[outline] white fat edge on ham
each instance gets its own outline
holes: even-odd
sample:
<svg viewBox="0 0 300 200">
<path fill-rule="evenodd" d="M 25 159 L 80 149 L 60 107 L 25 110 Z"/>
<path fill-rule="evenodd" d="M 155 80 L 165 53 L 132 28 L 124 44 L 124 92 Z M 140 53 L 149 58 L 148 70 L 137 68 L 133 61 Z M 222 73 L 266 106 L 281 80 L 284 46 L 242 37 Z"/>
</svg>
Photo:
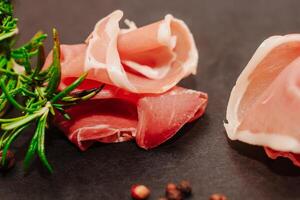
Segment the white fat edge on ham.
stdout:
<svg viewBox="0 0 300 200">
<path fill-rule="evenodd" d="M 183 28 L 186 33 L 188 37 L 189 43 L 191 46 L 188 55 L 189 55 L 188 58 L 182 65 L 184 72 L 184 76 L 187 76 L 191 74 L 191 73 L 195 75 L 197 73 L 197 69 L 199 56 L 198 52 L 193 35 L 192 34 L 185 22 L 179 19 L 175 18 L 171 15 L 167 15 L 166 18 L 170 18 L 171 19 L 171 23 L 177 23 Z"/>
<path fill-rule="evenodd" d="M 168 95 L 172 95 L 171 96 L 173 95 L 184 94 L 200 94 L 200 92 L 195 90 L 187 89 L 183 90 L 173 90 L 168 93 Z"/>
<path fill-rule="evenodd" d="M 177 23 L 183 29 L 187 36 L 189 41 L 190 46 L 191 45 L 188 53 L 188 57 L 185 61 L 180 63 L 183 70 L 183 77 L 185 77 L 191 74 L 195 74 L 197 73 L 197 69 L 199 56 L 198 52 L 193 35 L 192 34 L 185 22 L 179 19 L 175 18 L 170 14 L 169 14 L 165 16 L 165 23 L 161 25 L 160 37 L 160 41 L 164 41 L 165 44 L 169 44 L 169 45 L 173 50 L 176 46 L 176 45 L 178 38 L 172 35 L 171 23 Z M 169 31 L 170 31 L 171 36 L 173 37 L 168 41 L 164 39 Z M 164 88 L 168 88 L 168 89 L 176 85 L 177 84 L 174 84 L 170 86 L 164 86 Z M 172 61 L 174 64 L 176 61 L 176 56 L 174 61 L 173 59 Z M 166 28 L 167 23 L 169 28 Z M 166 30 L 170 29 L 167 32 Z"/>
<path fill-rule="evenodd" d="M 173 20 L 174 19 L 172 15 L 169 14 L 165 16 L 164 21 L 160 24 L 157 35 L 157 38 L 160 43 L 170 48 L 170 49 L 174 49 L 176 46 L 177 37 L 172 35 L 171 24 L 171 20 Z"/>
<path fill-rule="evenodd" d="M 227 123 L 224 123 L 225 128 L 228 136 L 231 140 L 237 140 L 254 145 L 266 146 L 278 151 L 291 152 L 296 153 L 300 153 L 300 143 L 296 139 L 289 136 L 284 136 L 277 133 L 264 133 L 262 132 L 256 133 L 246 130 L 242 131 L 238 131 L 238 127 L 240 126 L 240 122 L 238 118 L 238 110 L 242 99 L 247 90 L 250 83 L 248 78 L 265 57 L 275 48 L 283 44 L 291 42 L 300 42 L 300 34 L 290 34 L 292 35 L 278 36 L 273 36 L 267 39 L 260 45 L 247 65 L 240 75 L 236 83 L 231 92 L 227 109 L 226 113 Z"/>
<path fill-rule="evenodd" d="M 90 126 L 85 126 L 74 131 L 69 135 L 69 138 L 74 138 L 74 136 L 76 137 L 78 142 L 86 141 L 86 139 L 82 137 L 82 134 L 80 134 L 84 131 L 90 131 L 95 130 L 100 133 L 102 131 L 103 131 L 107 132 L 108 130 L 111 131 L 109 134 L 105 134 L 99 137 L 99 135 L 95 138 L 89 138 L 91 141 L 95 139 L 99 140 L 104 139 L 111 136 L 116 135 L 117 135 L 116 140 L 112 142 L 118 143 L 116 142 L 122 142 L 126 141 L 131 140 L 136 136 L 136 129 L 135 127 L 121 128 L 114 128 L 109 126 L 111 125 L 99 124 L 98 125 Z M 123 132 L 125 133 L 127 134 L 123 134 Z"/>
<path fill-rule="evenodd" d="M 136 29 L 137 29 L 137 27 L 134 21 L 128 20 L 130 19 L 125 19 L 124 22 L 128 27 L 129 28 L 123 29 L 120 30 L 120 34 L 122 34 L 127 33 Z"/>
<path fill-rule="evenodd" d="M 245 142 L 249 144 L 262 146 L 266 146 L 273 149 L 278 151 L 287 152 L 300 153 L 300 144 L 295 138 L 288 136 L 284 136 L 280 134 L 276 133 L 272 133 L 271 135 L 268 133 L 254 133 L 250 131 L 239 131 L 236 133 L 236 137 L 241 141 Z"/>
<path fill-rule="evenodd" d="M 158 80 L 164 78 L 169 73 L 170 69 L 171 68 L 169 64 L 161 66 L 162 67 L 157 67 L 153 68 L 146 65 L 144 65 L 137 63 L 133 61 L 126 60 L 121 62 L 123 63 L 130 68 L 139 73 L 150 79 L 156 79 Z"/>
<path fill-rule="evenodd" d="M 116 10 L 108 16 L 97 23 L 92 34 L 88 38 L 88 44 L 86 57 L 85 62 L 85 71 L 89 71 L 91 69 L 106 69 L 111 80 L 116 86 L 120 87 L 125 88 L 132 92 L 137 92 L 137 89 L 131 84 L 121 63 L 119 54 L 117 48 L 117 40 L 120 30 L 119 26 L 119 22 L 123 16 L 123 12 L 119 10 Z M 93 58 L 90 53 L 92 45 L 96 40 L 101 39 L 98 35 L 96 30 L 106 18 L 108 21 L 104 30 L 109 36 L 111 41 L 109 43 L 106 53 L 106 63 L 100 63 Z"/>
</svg>

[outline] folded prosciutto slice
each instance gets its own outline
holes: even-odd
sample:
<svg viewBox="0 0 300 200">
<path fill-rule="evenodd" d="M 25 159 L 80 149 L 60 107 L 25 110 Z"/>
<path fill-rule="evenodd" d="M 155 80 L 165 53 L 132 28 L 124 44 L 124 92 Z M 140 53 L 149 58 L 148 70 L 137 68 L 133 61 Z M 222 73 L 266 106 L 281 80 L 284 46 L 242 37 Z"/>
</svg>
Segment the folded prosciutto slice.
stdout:
<svg viewBox="0 0 300 200">
<path fill-rule="evenodd" d="M 83 90 L 98 87 L 104 83 L 106 84 L 103 90 L 92 99 L 72 107 L 65 111 L 71 116 L 71 120 L 65 120 L 60 114 L 55 120 L 56 125 L 64 132 L 66 136 L 82 150 L 86 149 L 95 142 L 102 142 L 106 143 L 127 141 L 135 139 L 137 144 L 144 149 L 154 148 L 172 137 L 184 125 L 202 116 L 206 108 L 208 99 L 207 94 L 175 86 L 181 79 L 196 71 L 198 55 L 193 38 L 188 28 L 183 22 L 168 15 L 161 21 L 137 29 L 133 22 L 127 21 L 129 28 L 120 30 L 119 22 L 123 15 L 122 11 L 115 11 L 97 23 L 94 30 L 88 38 L 85 44 L 67 45 L 61 45 L 61 58 L 62 74 L 59 89 L 63 89 L 87 70 L 88 76 L 79 89 Z M 46 59 L 45 67 L 50 66 L 52 55 Z"/>
<path fill-rule="evenodd" d="M 163 93 L 175 86 L 181 79 L 191 74 L 195 74 L 198 60 L 198 54 L 193 37 L 188 28 L 184 22 L 169 15 L 162 20 L 140 28 L 136 27 L 133 22 L 125 21 L 129 24 L 129 29 L 120 29 L 119 22 L 123 15 L 123 11 L 117 10 L 101 20 L 97 24 L 85 43 L 74 47 L 78 49 L 76 52 L 77 57 L 75 61 L 72 61 L 72 68 L 65 69 L 64 76 L 69 76 L 73 77 L 78 75 L 79 71 L 89 71 L 88 79 L 94 80 L 116 86 L 135 93 Z"/>
<path fill-rule="evenodd" d="M 239 140 L 251 144 L 264 146 L 267 154 L 270 158 L 285 157 L 290 158 L 295 165 L 300 166 L 300 75 L 300 34 L 294 34 L 283 36 L 275 36 L 268 39 L 262 43 L 238 79 L 231 93 L 227 110 L 227 118 L 228 122 L 225 126 L 229 138 L 233 140 Z"/>
<path fill-rule="evenodd" d="M 96 141 L 105 143 L 120 142 L 135 139 L 137 144 L 142 148 L 149 149 L 158 146 L 170 138 L 184 125 L 200 117 L 204 113 L 207 103 L 207 94 L 179 87 L 175 87 L 167 92 L 159 95 L 138 95 L 112 86 L 106 85 L 102 91 L 91 100 L 74 106 L 66 111 L 71 116 L 71 120 L 65 120 L 61 115 L 56 119 L 56 123 L 61 130 L 66 134 L 66 136 L 82 150 L 85 150 Z M 86 80 L 79 89 L 90 89 L 99 86 L 101 83 L 91 80 Z M 72 81 L 74 81 L 70 79 L 65 80 L 65 85 Z"/>
</svg>

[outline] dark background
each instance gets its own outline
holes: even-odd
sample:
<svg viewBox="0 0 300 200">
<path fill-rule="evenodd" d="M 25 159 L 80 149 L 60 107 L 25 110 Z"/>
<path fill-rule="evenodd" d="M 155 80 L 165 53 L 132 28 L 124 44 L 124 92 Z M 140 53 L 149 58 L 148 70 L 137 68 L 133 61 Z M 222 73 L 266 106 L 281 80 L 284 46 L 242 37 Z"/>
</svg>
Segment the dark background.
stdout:
<svg viewBox="0 0 300 200">
<path fill-rule="evenodd" d="M 19 25 L 22 42 L 27 41 L 38 29 L 50 33 L 52 27 L 56 27 L 59 31 L 63 43 L 78 43 L 83 41 L 88 35 L 97 21 L 117 8 L 125 11 L 125 17 L 133 20 L 140 26 L 163 18 L 165 14 L 170 13 L 186 21 L 193 33 L 200 53 L 199 72 L 196 76 L 184 80 L 181 84 L 187 87 L 207 92 L 209 96 L 209 106 L 205 116 L 196 122 L 187 126 L 179 133 L 177 138 L 151 151 L 145 151 L 137 147 L 134 142 L 104 145 L 96 145 L 85 152 L 81 152 L 74 146 L 58 131 L 54 127 L 49 130 L 47 141 L 47 155 L 55 170 L 54 174 L 50 175 L 42 168 L 39 161 L 35 162 L 28 174 L 24 175 L 21 163 L 27 143 L 21 143 L 16 146 L 17 158 L 17 165 L 10 173 L 0 176 L 0 199 L 98 199 L 111 200 L 130 199 L 129 191 L 132 184 L 141 183 L 148 185 L 152 190 L 151 200 L 156 199 L 163 194 L 164 187 L 167 182 L 185 179 L 192 181 L 194 192 L 193 199 L 207 199 L 213 192 L 225 193 L 229 199 L 300 199 L 300 169 L 295 168 L 288 160 L 282 159 L 274 161 L 267 158 L 261 148 L 227 140 L 223 125 L 226 107 L 230 91 L 237 77 L 262 41 L 271 35 L 293 33 L 300 32 L 300 1 L 278 0 L 150 0 L 16 0 L 16 14 L 20 18 Z"/>
</svg>

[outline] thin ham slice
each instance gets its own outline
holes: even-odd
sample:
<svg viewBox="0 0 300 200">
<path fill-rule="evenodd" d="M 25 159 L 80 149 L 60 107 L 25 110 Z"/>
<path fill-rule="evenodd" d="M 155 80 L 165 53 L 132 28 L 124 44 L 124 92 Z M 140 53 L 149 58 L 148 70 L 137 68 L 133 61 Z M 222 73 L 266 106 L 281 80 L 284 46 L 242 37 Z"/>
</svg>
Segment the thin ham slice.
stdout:
<svg viewBox="0 0 300 200">
<path fill-rule="evenodd" d="M 277 159 L 278 157 L 282 157 L 290 159 L 293 163 L 295 165 L 299 167 L 300 167 L 300 154 L 297 154 L 289 152 L 276 151 L 270 148 L 266 148 L 265 146 L 265 151 L 268 156 L 269 157 L 273 159 Z"/>
<path fill-rule="evenodd" d="M 178 87 L 176 87 L 171 90 L 167 92 L 162 95 L 154 96 L 145 96 L 139 100 L 137 105 L 138 109 L 138 114 L 139 122 L 137 128 L 136 143 L 141 147 L 147 149 L 155 147 L 159 145 L 169 139 L 183 126 L 187 123 L 192 121 L 202 116 L 205 111 L 207 104 L 207 94 L 199 92 Z"/>
<path fill-rule="evenodd" d="M 176 87 L 163 94 L 157 95 L 152 94 L 143 95 L 139 95 L 125 91 L 116 87 L 107 85 L 98 95 L 91 100 L 80 104 L 67 110 L 67 113 L 71 116 L 71 120 L 65 120 L 60 114 L 56 120 L 56 125 L 65 133 L 68 138 L 82 150 L 85 150 L 95 142 L 111 143 L 116 142 L 121 142 L 135 139 L 137 144 L 144 149 L 148 149 L 153 148 L 161 144 L 173 136 L 184 125 L 202 116 L 207 105 L 207 94 L 204 93 L 186 89 L 180 87 Z M 102 84 L 92 80 L 86 80 L 80 89 L 89 89 Z M 67 79 L 71 82 L 73 80 Z"/>
<path fill-rule="evenodd" d="M 198 58 L 198 54 L 192 34 L 184 22 L 168 14 L 163 20 L 137 29 L 132 23 L 129 29 L 120 29 L 119 22 L 123 15 L 123 11 L 117 10 L 101 20 L 96 24 L 94 29 L 84 44 L 75 46 L 81 49 L 77 53 L 78 58 L 77 62 L 73 62 L 72 68 L 90 72 L 87 78 L 94 80 L 113 85 L 135 93 L 163 93 L 175 86 L 180 80 L 189 75 L 196 73 Z M 65 76 L 76 76 L 79 71 L 69 69 L 65 71 Z M 84 69 L 80 66 L 85 65 Z"/>
<path fill-rule="evenodd" d="M 299 116 L 300 108 L 300 67 L 300 35 L 294 34 L 295 35 L 275 36 L 267 39 L 258 49 L 238 79 L 235 86 L 232 90 L 227 110 L 227 118 L 228 122 L 225 126 L 228 135 L 230 139 L 242 141 L 251 144 L 264 146 L 268 156 L 274 159 L 280 156 L 291 159 L 295 165 L 299 166 L 300 142 L 300 120 Z"/>
<path fill-rule="evenodd" d="M 119 29 L 119 22 L 123 15 L 122 11 L 116 11 L 98 22 L 85 44 L 67 45 L 61 45 L 61 56 L 62 74 L 59 89 L 63 89 L 78 77 L 85 71 L 89 72 L 87 78 L 79 89 L 91 89 L 105 83 L 105 88 L 91 100 L 70 108 L 67 112 L 71 116 L 72 120 L 65 120 L 59 114 L 55 121 L 58 126 L 72 142 L 76 144 L 81 150 L 85 150 L 96 141 L 106 143 L 127 141 L 134 139 L 140 147 L 147 149 L 156 147 L 172 137 L 182 126 L 202 116 L 207 105 L 207 94 L 174 86 L 184 77 L 196 72 L 198 54 L 193 37 L 185 23 L 169 15 L 160 21 L 138 29 L 133 22 L 125 21 L 129 25 L 129 29 Z M 49 55 L 44 66 L 49 67 L 53 56 Z"/>
</svg>

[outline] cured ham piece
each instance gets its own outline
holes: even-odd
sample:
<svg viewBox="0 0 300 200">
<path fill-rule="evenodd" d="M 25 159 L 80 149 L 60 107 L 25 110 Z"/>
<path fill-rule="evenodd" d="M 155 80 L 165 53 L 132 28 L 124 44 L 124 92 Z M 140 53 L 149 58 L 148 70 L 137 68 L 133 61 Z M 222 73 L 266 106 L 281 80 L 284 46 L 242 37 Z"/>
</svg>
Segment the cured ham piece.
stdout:
<svg viewBox="0 0 300 200">
<path fill-rule="evenodd" d="M 68 138 L 82 150 L 86 150 L 91 145 L 95 142 L 111 143 L 114 142 L 121 142 L 135 139 L 137 144 L 141 147 L 147 149 L 153 148 L 161 144 L 173 136 L 183 125 L 200 117 L 204 113 L 207 103 L 207 94 L 204 93 L 186 89 L 180 87 L 176 87 L 163 94 L 157 95 L 137 95 L 112 86 L 106 85 L 102 91 L 95 97 L 91 100 L 72 107 L 66 112 L 71 116 L 71 120 L 65 120 L 61 115 L 56 119 L 56 123 L 61 130 L 65 133 Z M 90 80 L 86 80 L 80 89 L 88 89 L 93 88 L 101 83 Z"/>
<path fill-rule="evenodd" d="M 300 136 L 299 132 L 300 128 L 300 67 L 300 35 L 294 34 L 295 35 L 277 36 L 271 37 L 262 43 L 238 79 L 231 93 L 227 110 L 227 118 L 228 122 L 225 126 L 229 138 L 233 140 L 239 140 L 251 144 L 264 146 L 267 154 L 270 158 L 274 159 L 280 156 L 291 159 L 295 165 L 300 166 Z"/>
<path fill-rule="evenodd" d="M 139 100 L 137 105 L 138 109 L 138 116 L 139 122 L 137 128 L 136 143 L 141 147 L 147 149 L 155 147 L 159 145 L 167 140 L 173 136 L 181 127 L 187 123 L 192 121 L 198 118 L 204 114 L 207 103 L 207 95 L 204 93 L 177 87 L 176 87 L 162 95 L 154 96 L 145 96 Z"/>
<path fill-rule="evenodd" d="M 122 11 L 115 11 L 97 23 L 94 30 L 87 39 L 85 44 L 67 45 L 61 45 L 61 58 L 62 74 L 59 88 L 63 89 L 87 70 L 88 76 L 78 89 L 91 89 L 105 83 L 105 88 L 91 100 L 72 107 L 66 112 L 71 116 L 71 120 L 66 120 L 59 114 L 55 122 L 68 138 L 82 150 L 86 149 L 96 141 L 106 143 L 127 141 L 135 139 L 137 144 L 142 148 L 147 149 L 154 148 L 174 136 L 182 126 L 202 116 L 205 111 L 208 99 L 207 94 L 175 86 L 184 77 L 196 72 L 198 54 L 193 37 L 184 22 L 168 15 L 161 21 L 139 28 L 132 22 L 126 21 L 129 25 L 129 29 L 119 29 L 119 22 L 123 15 Z M 45 67 L 49 67 L 52 56 L 48 55 Z"/>
<path fill-rule="evenodd" d="M 292 152 L 286 152 L 276 151 L 272 149 L 268 148 L 265 148 L 265 151 L 270 158 L 275 159 L 279 157 L 284 157 L 290 159 L 293 163 L 295 165 L 299 167 L 300 167 L 300 154 L 290 153 Z"/>
<path fill-rule="evenodd" d="M 77 54 L 76 60 L 72 61 L 72 69 L 65 69 L 64 76 L 72 77 L 76 76 L 83 71 L 89 71 L 88 79 L 94 80 L 116 86 L 135 93 L 163 93 L 175 86 L 180 80 L 189 75 L 196 73 L 198 58 L 198 54 L 192 34 L 184 22 L 169 15 L 160 21 L 140 28 L 136 28 L 131 21 L 130 29 L 120 29 L 119 22 L 123 15 L 123 11 L 117 10 L 101 20 L 96 24 L 94 29 L 84 44 L 73 46 L 65 46 L 62 48 L 71 48 L 70 52 Z M 83 64 L 86 67 L 82 68 Z"/>
</svg>

